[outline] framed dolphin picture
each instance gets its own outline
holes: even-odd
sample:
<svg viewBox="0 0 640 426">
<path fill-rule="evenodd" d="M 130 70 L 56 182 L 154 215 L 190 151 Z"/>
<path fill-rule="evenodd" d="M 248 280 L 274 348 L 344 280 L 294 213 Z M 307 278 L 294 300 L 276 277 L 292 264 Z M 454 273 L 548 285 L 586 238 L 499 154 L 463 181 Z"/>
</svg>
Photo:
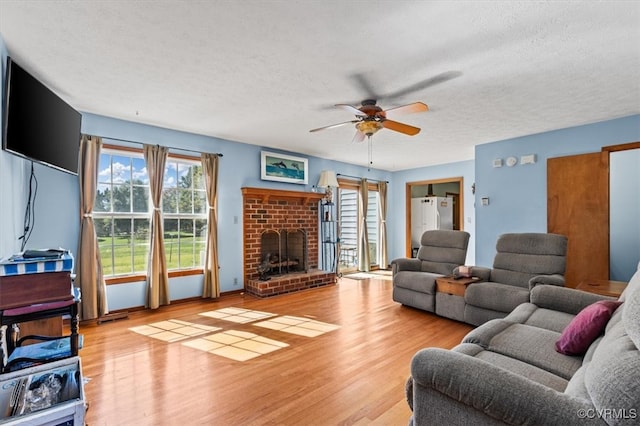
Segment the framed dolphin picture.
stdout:
<svg viewBox="0 0 640 426">
<path fill-rule="evenodd" d="M 266 180 L 300 184 L 308 184 L 308 160 L 305 158 L 292 156 L 265 151 L 261 151 L 261 179 Z"/>
</svg>

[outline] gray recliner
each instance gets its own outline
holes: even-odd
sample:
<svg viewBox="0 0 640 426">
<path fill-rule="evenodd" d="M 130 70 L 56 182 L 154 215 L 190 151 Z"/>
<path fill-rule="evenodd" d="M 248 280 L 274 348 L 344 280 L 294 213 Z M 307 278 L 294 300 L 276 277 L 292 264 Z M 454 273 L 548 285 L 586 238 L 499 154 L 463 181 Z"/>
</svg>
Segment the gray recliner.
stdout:
<svg viewBox="0 0 640 426">
<path fill-rule="evenodd" d="M 392 261 L 393 290 L 392 294 L 393 300 L 404 305 L 435 313 L 435 282 L 436 278 L 452 274 L 455 268 L 465 263 L 468 244 L 470 236 L 468 232 L 449 230 L 431 230 L 423 233 L 421 240 L 421 245 L 418 251 L 417 258 L 400 258 Z"/>
<path fill-rule="evenodd" d="M 472 284 L 467 287 L 465 294 L 464 322 L 478 326 L 492 319 L 505 317 L 517 306 L 530 301 L 530 290 L 537 284 L 565 285 L 564 275 L 566 263 L 567 237 L 558 234 L 540 233 L 508 233 L 500 236 L 496 244 L 497 253 L 494 259 L 493 269 L 473 266 L 473 275 L 481 278 L 482 282 Z"/>
</svg>

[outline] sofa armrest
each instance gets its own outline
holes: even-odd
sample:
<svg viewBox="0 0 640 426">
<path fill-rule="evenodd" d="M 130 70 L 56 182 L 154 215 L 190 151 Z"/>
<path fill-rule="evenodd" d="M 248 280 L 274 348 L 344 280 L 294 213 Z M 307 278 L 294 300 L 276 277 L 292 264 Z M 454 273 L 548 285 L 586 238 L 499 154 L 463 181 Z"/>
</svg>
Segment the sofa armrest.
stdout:
<svg viewBox="0 0 640 426">
<path fill-rule="evenodd" d="M 533 289 L 537 285 L 553 285 L 561 287 L 565 287 L 565 279 L 563 275 L 557 274 L 552 274 L 548 275 L 538 275 L 531 278 L 528 283 L 529 285 L 529 290 Z"/>
<path fill-rule="evenodd" d="M 600 300 L 615 300 L 615 298 L 604 296 L 564 287 L 559 287 L 555 285 L 537 285 L 530 291 L 530 302 L 539 307 L 559 311 L 575 315 L 580 312 L 583 308 Z"/>
<path fill-rule="evenodd" d="M 490 281 L 491 271 L 491 269 L 486 267 L 478 266 L 472 266 L 472 276 L 477 277 L 478 277 L 483 281 Z"/>
<path fill-rule="evenodd" d="M 414 357 L 411 364 L 411 372 L 413 380 L 413 408 L 415 423 L 420 424 L 466 424 L 471 419 L 481 420 L 486 424 L 500 422 L 508 424 L 549 424 L 580 425 L 590 421 L 582 414 L 595 407 L 586 400 L 574 397 L 560 392 L 482 360 L 453 351 L 436 348 L 429 348 L 419 351 Z M 439 405 L 433 405 L 437 399 Z"/>
<path fill-rule="evenodd" d="M 398 272 L 403 271 L 420 271 L 421 269 L 422 262 L 420 259 L 412 258 L 399 258 L 391 261 L 392 271 L 392 275 L 394 275 Z"/>
</svg>

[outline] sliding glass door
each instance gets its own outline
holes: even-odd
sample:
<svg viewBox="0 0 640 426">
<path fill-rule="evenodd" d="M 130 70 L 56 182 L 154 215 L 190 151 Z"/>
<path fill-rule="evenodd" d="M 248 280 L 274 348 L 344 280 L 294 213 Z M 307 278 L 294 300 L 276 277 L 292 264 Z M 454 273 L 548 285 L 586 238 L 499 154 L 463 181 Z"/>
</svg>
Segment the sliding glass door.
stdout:
<svg viewBox="0 0 640 426">
<path fill-rule="evenodd" d="M 360 183 L 356 181 L 342 182 L 341 180 L 338 192 L 339 233 L 340 241 L 340 250 L 339 273 L 355 272 L 358 268 L 357 246 L 358 234 L 358 190 Z M 372 266 L 377 266 L 380 257 L 379 230 L 379 217 L 378 213 L 379 205 L 379 194 L 377 190 L 377 186 L 370 184 L 369 186 L 367 212 L 366 213 L 366 224 L 368 236 L 370 262 Z"/>
</svg>

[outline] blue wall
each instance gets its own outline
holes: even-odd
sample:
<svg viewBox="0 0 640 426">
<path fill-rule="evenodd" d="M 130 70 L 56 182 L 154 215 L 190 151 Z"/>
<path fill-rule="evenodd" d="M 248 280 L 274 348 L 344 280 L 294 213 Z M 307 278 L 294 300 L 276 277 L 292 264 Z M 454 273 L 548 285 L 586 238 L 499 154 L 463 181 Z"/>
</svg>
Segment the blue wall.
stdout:
<svg viewBox="0 0 640 426">
<path fill-rule="evenodd" d="M 546 172 L 546 162 L 548 158 L 600 151 L 605 146 L 640 141 L 640 114 L 629 117 L 506 140 L 487 144 L 477 145 L 475 150 L 476 206 L 476 261 L 478 265 L 491 266 L 495 255 L 495 242 L 500 234 L 508 232 L 547 232 Z M 509 167 L 493 168 L 493 159 L 505 159 L 510 156 L 520 157 L 528 154 L 536 154 L 536 163 Z M 487 206 L 481 206 L 481 197 L 489 197 L 491 203 Z"/>
</svg>

